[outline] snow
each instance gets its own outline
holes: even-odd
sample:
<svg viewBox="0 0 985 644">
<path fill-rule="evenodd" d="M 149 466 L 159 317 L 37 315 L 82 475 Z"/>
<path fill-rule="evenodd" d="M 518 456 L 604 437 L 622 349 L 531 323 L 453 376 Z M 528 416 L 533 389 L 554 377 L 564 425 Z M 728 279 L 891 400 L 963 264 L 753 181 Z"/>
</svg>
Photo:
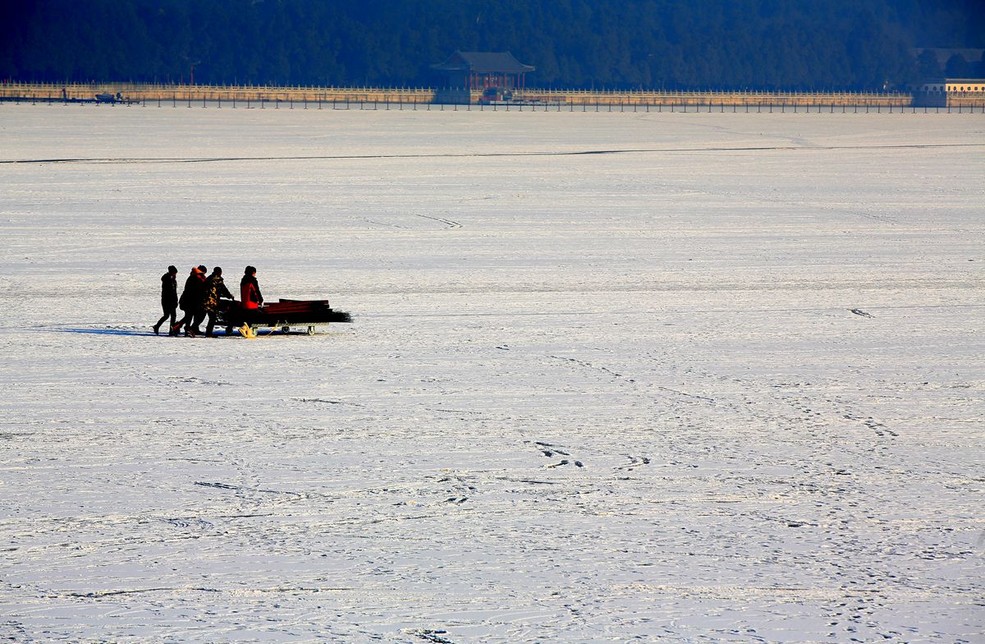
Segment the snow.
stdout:
<svg viewBox="0 0 985 644">
<path fill-rule="evenodd" d="M 3 105 L 0 122 L 0 637 L 18 641 L 628 641 L 981 641 L 984 623 L 983 427 L 985 423 L 985 119 L 970 114 L 711 114 Z M 267 298 L 326 298 L 355 319 L 319 334 L 201 339 L 154 337 L 161 273 L 175 263 L 181 280 L 198 263 L 222 266 L 231 286 L 251 263 Z"/>
</svg>

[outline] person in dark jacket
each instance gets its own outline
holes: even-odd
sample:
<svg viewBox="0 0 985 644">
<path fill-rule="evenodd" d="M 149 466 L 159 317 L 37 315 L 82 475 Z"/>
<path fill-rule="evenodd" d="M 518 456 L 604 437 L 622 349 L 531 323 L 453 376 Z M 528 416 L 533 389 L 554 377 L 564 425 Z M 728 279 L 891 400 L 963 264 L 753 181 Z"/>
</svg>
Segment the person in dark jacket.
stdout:
<svg viewBox="0 0 985 644">
<path fill-rule="evenodd" d="M 162 287 L 161 296 L 161 303 L 163 315 L 153 327 L 155 335 L 159 334 L 160 328 L 164 321 L 170 319 L 170 327 L 175 326 L 176 314 L 176 310 L 178 305 L 177 284 L 176 276 L 177 274 L 177 268 L 172 265 L 168 267 L 168 272 L 161 276 Z"/>
<path fill-rule="evenodd" d="M 216 321 L 219 304 L 219 299 L 226 299 L 233 300 L 233 297 L 225 285 L 222 276 L 222 269 L 219 267 L 215 267 L 212 273 L 205 282 L 202 306 L 208 317 L 208 321 L 205 335 L 208 337 L 217 337 L 213 332 Z"/>
<path fill-rule="evenodd" d="M 201 307 L 204 289 L 205 279 L 204 266 L 193 267 L 185 282 L 183 291 L 178 304 L 185 316 L 176 324 L 171 327 L 170 335 L 177 335 L 184 325 L 186 337 L 196 335 L 194 328 L 194 320 Z"/>
<path fill-rule="evenodd" d="M 194 305 L 195 309 L 191 329 L 193 335 L 200 335 L 202 332 L 200 328 L 201 323 L 205 319 L 207 314 L 204 307 L 205 289 L 205 284 L 208 275 L 208 271 L 205 265 L 198 265 L 198 269 L 201 275 L 201 284 L 195 300 L 190 300 L 190 303 Z"/>
<path fill-rule="evenodd" d="M 241 280 L 240 288 L 242 308 L 250 310 L 257 309 L 264 301 L 258 283 L 256 276 L 256 268 L 252 266 L 247 266 L 243 277 Z"/>
</svg>

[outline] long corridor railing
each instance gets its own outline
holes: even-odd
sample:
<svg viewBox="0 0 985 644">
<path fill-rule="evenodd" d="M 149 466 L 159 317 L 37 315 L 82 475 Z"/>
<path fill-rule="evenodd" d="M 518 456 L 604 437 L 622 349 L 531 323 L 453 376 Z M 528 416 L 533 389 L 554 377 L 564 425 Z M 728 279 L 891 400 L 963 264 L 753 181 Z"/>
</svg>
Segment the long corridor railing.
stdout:
<svg viewBox="0 0 985 644">
<path fill-rule="evenodd" d="M 103 103 L 172 106 L 210 105 L 253 108 L 308 107 L 346 109 L 380 108 L 473 109 L 559 111 L 768 111 L 895 111 L 905 109 L 976 111 L 985 112 L 985 93 L 954 94 L 928 101 L 922 95 L 903 92 L 813 92 L 721 91 L 650 91 L 528 89 L 514 93 L 512 100 L 483 104 L 481 92 L 424 88 L 294 87 L 244 85 L 226 86 L 178 84 L 110 83 L 24 83 L 0 82 L 0 101 L 67 103 Z"/>
</svg>

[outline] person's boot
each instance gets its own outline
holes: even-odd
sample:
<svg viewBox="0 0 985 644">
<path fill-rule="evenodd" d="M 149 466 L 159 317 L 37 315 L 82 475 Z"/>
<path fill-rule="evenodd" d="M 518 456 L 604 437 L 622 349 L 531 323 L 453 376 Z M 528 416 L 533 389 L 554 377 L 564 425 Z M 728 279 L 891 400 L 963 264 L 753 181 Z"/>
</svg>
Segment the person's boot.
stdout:
<svg viewBox="0 0 985 644">
<path fill-rule="evenodd" d="M 156 324 L 152 327 L 155 335 L 159 335 L 160 324 Z"/>
</svg>

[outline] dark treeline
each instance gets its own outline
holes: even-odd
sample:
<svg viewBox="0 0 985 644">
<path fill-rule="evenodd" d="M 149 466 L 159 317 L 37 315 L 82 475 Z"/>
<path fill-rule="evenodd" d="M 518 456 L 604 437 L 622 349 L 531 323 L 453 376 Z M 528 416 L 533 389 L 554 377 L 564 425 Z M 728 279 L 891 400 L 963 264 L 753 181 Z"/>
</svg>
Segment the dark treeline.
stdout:
<svg viewBox="0 0 985 644">
<path fill-rule="evenodd" d="M 959 54 L 941 63 L 932 54 L 915 55 L 917 48 L 985 48 L 985 2 L 975 0 L 207 0 L 8 0 L 0 10 L 0 80 L 47 82 L 122 81 L 168 83 L 350 86 L 439 86 L 445 81 L 429 68 L 455 51 L 508 51 L 537 69 L 526 80 L 530 86 L 605 89 L 707 89 L 872 90 L 906 86 L 927 77 L 985 75 L 981 59 L 965 60 Z"/>
</svg>

